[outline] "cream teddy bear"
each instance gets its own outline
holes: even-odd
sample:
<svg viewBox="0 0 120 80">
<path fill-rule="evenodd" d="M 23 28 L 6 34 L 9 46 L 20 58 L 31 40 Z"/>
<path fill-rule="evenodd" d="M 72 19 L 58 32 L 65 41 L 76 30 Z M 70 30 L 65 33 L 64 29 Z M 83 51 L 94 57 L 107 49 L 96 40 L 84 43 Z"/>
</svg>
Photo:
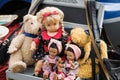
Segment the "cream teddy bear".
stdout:
<svg viewBox="0 0 120 80">
<path fill-rule="evenodd" d="M 80 54 L 84 54 L 83 55 L 82 59 L 81 56 L 78 61 L 80 65 L 79 68 L 80 69 L 78 73 L 78 76 L 81 78 L 85 78 L 85 79 L 93 77 L 92 76 L 91 61 L 90 55 L 91 49 L 91 40 L 89 35 L 85 33 L 85 30 L 81 28 L 75 28 L 71 30 L 71 34 L 70 32 L 72 42 L 79 46 L 79 47 L 83 49 L 84 53 L 83 52 Z M 108 58 L 107 51 L 107 47 L 106 43 L 102 40 L 100 42 L 100 46 L 101 58 Z M 96 73 L 99 73 L 98 61 L 97 57 L 95 60 L 96 64 Z"/>
<path fill-rule="evenodd" d="M 37 37 L 37 36 L 41 30 L 41 25 L 37 20 L 36 16 L 31 15 L 27 14 L 29 15 L 25 15 L 23 19 L 23 24 L 24 22 L 23 29 L 23 33 L 22 33 L 18 35 L 12 40 L 10 45 L 8 49 L 8 53 L 12 55 L 10 55 L 9 66 L 9 70 L 11 70 L 12 72 L 16 72 L 15 73 L 24 71 L 28 65 L 32 65 L 36 62 L 32 59 L 33 52 L 35 52 L 30 50 L 31 44 L 33 38 Z"/>
</svg>

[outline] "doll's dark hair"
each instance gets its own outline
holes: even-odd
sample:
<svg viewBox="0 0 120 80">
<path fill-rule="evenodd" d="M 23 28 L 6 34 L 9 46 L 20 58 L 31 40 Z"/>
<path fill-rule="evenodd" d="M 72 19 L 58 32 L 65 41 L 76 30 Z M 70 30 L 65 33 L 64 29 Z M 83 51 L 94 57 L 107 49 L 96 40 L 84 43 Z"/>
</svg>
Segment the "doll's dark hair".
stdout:
<svg viewBox="0 0 120 80">
<path fill-rule="evenodd" d="M 57 45 L 53 42 L 50 46 L 50 48 L 56 48 L 59 53 Z"/>
<path fill-rule="evenodd" d="M 69 48 L 68 46 L 67 51 L 73 52 L 74 53 L 73 49 L 70 47 Z"/>
<path fill-rule="evenodd" d="M 67 50 L 68 51 L 72 52 L 74 55 L 75 57 L 74 50 L 70 47 L 68 47 Z M 77 60 L 75 59 L 74 59 L 75 61 Z"/>
</svg>

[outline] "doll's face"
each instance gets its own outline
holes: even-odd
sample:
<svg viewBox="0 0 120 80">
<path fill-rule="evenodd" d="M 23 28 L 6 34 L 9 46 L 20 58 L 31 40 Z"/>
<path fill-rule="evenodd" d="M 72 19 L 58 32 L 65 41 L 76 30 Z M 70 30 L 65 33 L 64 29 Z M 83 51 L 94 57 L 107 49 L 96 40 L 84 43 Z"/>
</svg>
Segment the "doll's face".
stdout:
<svg viewBox="0 0 120 80">
<path fill-rule="evenodd" d="M 64 62 L 65 61 L 61 60 L 58 65 L 59 67 L 64 68 Z"/>
<path fill-rule="evenodd" d="M 59 21 L 56 21 L 52 22 L 47 22 L 45 23 L 45 27 L 48 33 L 49 32 L 57 32 L 57 30 L 58 30 L 60 26 L 60 22 Z"/>
<path fill-rule="evenodd" d="M 68 60 L 69 60 L 73 61 L 75 58 L 74 53 L 70 51 L 66 51 L 67 59 Z"/>
<path fill-rule="evenodd" d="M 55 58 L 58 53 L 57 49 L 55 48 L 50 47 L 49 50 L 49 55 L 54 58 L 54 56 Z"/>
</svg>

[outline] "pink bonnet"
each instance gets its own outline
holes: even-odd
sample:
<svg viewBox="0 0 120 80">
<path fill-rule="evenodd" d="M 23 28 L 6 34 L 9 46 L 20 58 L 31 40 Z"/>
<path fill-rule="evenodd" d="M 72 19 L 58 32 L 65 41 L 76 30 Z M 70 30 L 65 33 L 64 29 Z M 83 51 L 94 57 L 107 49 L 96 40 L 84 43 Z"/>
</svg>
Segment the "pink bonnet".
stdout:
<svg viewBox="0 0 120 80">
<path fill-rule="evenodd" d="M 69 47 L 73 49 L 76 61 L 80 56 L 81 54 L 81 51 L 79 47 L 73 44 L 66 44 L 66 46 L 65 50 L 67 50 Z"/>
<path fill-rule="evenodd" d="M 50 41 L 48 45 L 48 51 L 49 49 L 51 44 L 54 43 L 55 43 L 58 49 L 58 52 L 61 53 L 62 49 L 62 45 L 61 41 L 54 39 L 50 39 Z"/>
</svg>

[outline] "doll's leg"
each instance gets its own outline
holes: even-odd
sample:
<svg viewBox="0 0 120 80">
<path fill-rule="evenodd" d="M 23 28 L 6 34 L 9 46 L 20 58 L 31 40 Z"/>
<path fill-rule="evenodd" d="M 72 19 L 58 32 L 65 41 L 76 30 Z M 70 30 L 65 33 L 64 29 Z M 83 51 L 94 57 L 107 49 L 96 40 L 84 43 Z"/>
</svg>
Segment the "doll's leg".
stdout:
<svg viewBox="0 0 120 80">
<path fill-rule="evenodd" d="M 59 74 L 57 76 L 59 80 L 62 80 L 60 79 L 65 78 L 65 74 L 63 73 Z"/>
<path fill-rule="evenodd" d="M 54 71 L 54 74 L 50 75 L 50 80 L 64 80 L 65 76 L 65 74 L 64 73 L 58 74 L 57 75 Z"/>
<path fill-rule="evenodd" d="M 56 73 L 55 73 L 53 78 L 54 80 L 58 80 L 58 77 Z"/>
<path fill-rule="evenodd" d="M 66 80 L 75 80 L 76 77 L 74 73 L 71 73 L 67 74 L 67 77 L 63 79 Z"/>
<path fill-rule="evenodd" d="M 50 77 L 50 80 L 58 80 L 56 72 L 51 72 L 50 75 L 49 79 Z"/>
<path fill-rule="evenodd" d="M 48 79 L 49 74 L 50 72 L 46 70 L 46 72 L 45 70 L 43 74 L 43 78 L 44 80 Z"/>
<path fill-rule="evenodd" d="M 34 71 L 36 77 L 37 76 L 42 72 L 41 68 L 42 70 L 43 60 L 40 60 L 36 63 Z"/>
<path fill-rule="evenodd" d="M 50 67 L 46 66 L 44 66 L 43 71 L 44 71 L 43 74 L 43 78 L 44 80 L 48 79 L 48 77 L 50 73 L 51 70 Z"/>
</svg>

